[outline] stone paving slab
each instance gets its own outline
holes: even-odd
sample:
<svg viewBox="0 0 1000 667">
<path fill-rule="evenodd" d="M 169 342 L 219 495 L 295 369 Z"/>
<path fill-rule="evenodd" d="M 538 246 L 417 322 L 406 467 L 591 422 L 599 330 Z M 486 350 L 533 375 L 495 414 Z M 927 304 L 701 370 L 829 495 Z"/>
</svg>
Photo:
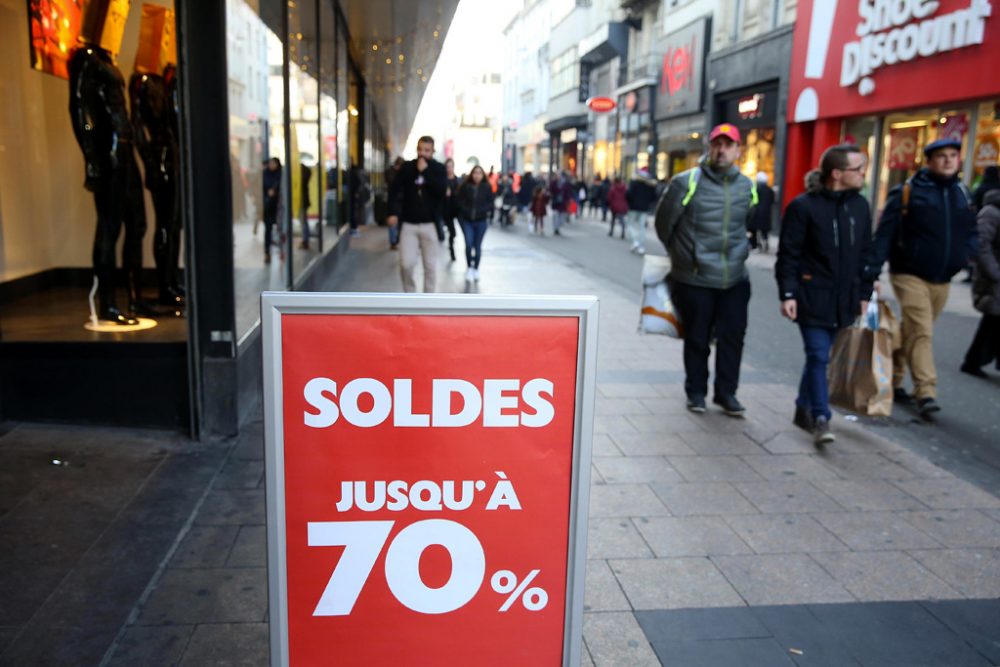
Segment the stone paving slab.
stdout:
<svg viewBox="0 0 1000 667">
<path fill-rule="evenodd" d="M 712 562 L 705 558 L 671 558 L 657 559 L 610 560 L 612 571 L 620 583 L 633 609 L 673 609 L 697 607 L 725 607 L 743 604 L 742 599 Z"/>
<path fill-rule="evenodd" d="M 749 606 L 783 603 L 791 593 L 804 603 L 827 603 L 853 601 L 857 599 L 813 558 L 805 554 L 776 554 L 772 555 L 728 556 L 713 556 L 712 560 Z"/>
<path fill-rule="evenodd" d="M 904 552 L 898 551 L 882 551 L 878 552 L 854 552 L 842 554 L 817 553 L 811 556 L 848 589 L 857 599 L 869 601 L 914 600 L 928 600 L 962 598 L 961 594 L 941 580 Z"/>
</svg>

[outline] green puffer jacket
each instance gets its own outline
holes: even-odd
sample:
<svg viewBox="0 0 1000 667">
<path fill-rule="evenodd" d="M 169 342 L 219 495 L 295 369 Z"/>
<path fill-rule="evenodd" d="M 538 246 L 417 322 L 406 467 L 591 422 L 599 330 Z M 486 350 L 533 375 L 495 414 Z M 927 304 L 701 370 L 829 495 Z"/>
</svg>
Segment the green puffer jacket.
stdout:
<svg viewBox="0 0 1000 667">
<path fill-rule="evenodd" d="M 694 286 L 723 289 L 748 279 L 745 263 L 749 253 L 747 225 L 753 214 L 754 184 L 734 166 L 723 174 L 716 173 L 708 164 L 706 158 L 702 158 L 694 195 L 685 206 L 683 202 L 689 191 L 691 170 L 685 171 L 673 177 L 656 210 L 655 223 L 657 233 L 671 257 L 671 280 Z"/>
</svg>

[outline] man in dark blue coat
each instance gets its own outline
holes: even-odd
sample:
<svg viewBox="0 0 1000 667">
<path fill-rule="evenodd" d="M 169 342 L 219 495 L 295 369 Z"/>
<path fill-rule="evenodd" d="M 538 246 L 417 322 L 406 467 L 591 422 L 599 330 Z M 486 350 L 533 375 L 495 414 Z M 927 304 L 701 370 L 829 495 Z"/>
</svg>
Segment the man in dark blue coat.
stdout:
<svg viewBox="0 0 1000 667">
<path fill-rule="evenodd" d="M 902 310 L 902 347 L 894 353 L 893 363 L 895 396 L 898 401 L 910 400 L 903 386 L 907 366 L 912 376 L 915 397 L 920 414 L 926 418 L 939 410 L 932 342 L 934 323 L 946 304 L 951 280 L 975 254 L 977 237 L 974 205 L 971 195 L 959 178 L 961 141 L 945 138 L 929 143 L 924 150 L 926 165 L 904 183 L 891 190 L 875 236 L 875 260 L 878 267 L 888 258 L 891 285 Z"/>
</svg>

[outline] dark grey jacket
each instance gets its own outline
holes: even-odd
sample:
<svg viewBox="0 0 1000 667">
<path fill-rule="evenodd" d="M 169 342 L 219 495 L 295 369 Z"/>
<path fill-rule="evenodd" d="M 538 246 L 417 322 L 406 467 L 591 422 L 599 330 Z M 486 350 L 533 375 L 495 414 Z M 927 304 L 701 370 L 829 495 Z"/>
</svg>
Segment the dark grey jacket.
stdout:
<svg viewBox="0 0 1000 667">
<path fill-rule="evenodd" d="M 734 166 L 723 174 L 718 174 L 709 167 L 706 158 L 702 158 L 695 193 L 686 206 L 682 203 L 689 190 L 691 169 L 673 177 L 656 210 L 655 223 L 657 234 L 667 249 L 671 259 L 671 278 L 675 281 L 694 286 L 724 289 L 748 279 L 745 261 L 749 253 L 747 223 L 753 215 L 752 201 L 753 183 Z"/>
<path fill-rule="evenodd" d="M 974 304 L 978 310 L 990 315 L 1000 315 L 1000 237 L 998 233 L 1000 225 L 1000 189 L 993 189 L 984 196 L 984 204 L 978 215 L 978 248 L 976 258 L 975 278 L 972 291 Z"/>
</svg>

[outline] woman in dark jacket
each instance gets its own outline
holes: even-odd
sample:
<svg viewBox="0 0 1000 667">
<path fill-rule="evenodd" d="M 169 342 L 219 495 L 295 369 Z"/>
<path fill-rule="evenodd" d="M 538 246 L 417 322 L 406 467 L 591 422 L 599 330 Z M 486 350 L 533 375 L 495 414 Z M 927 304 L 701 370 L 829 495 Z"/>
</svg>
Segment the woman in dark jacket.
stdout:
<svg viewBox="0 0 1000 667">
<path fill-rule="evenodd" d="M 974 305 L 983 315 L 974 338 L 966 354 L 961 371 L 982 378 L 988 377 L 981 368 L 992 361 L 996 361 L 996 368 L 1000 371 L 1000 236 L 997 231 L 1000 226 L 1000 188 L 986 192 L 978 217 L 978 249 L 976 257 L 972 293 Z"/>
<path fill-rule="evenodd" d="M 822 445 L 835 439 L 829 428 L 830 413 L 826 375 L 831 346 L 839 330 L 852 324 L 871 295 L 878 268 L 872 265 L 872 231 L 870 210 L 867 200 L 858 192 L 864 184 L 866 160 L 857 145 L 839 145 L 827 149 L 822 156 L 820 168 L 807 174 L 805 192 L 790 203 L 783 220 L 775 270 L 783 315 L 799 325 L 805 348 L 806 360 L 796 402 L 794 424 L 813 432 L 815 444 Z"/>
<path fill-rule="evenodd" d="M 488 217 L 494 206 L 494 198 L 492 189 L 483 169 L 477 165 L 470 172 L 459 189 L 457 199 L 458 215 L 465 240 L 467 265 L 466 282 L 478 282 L 483 239 L 488 227 Z"/>
</svg>

